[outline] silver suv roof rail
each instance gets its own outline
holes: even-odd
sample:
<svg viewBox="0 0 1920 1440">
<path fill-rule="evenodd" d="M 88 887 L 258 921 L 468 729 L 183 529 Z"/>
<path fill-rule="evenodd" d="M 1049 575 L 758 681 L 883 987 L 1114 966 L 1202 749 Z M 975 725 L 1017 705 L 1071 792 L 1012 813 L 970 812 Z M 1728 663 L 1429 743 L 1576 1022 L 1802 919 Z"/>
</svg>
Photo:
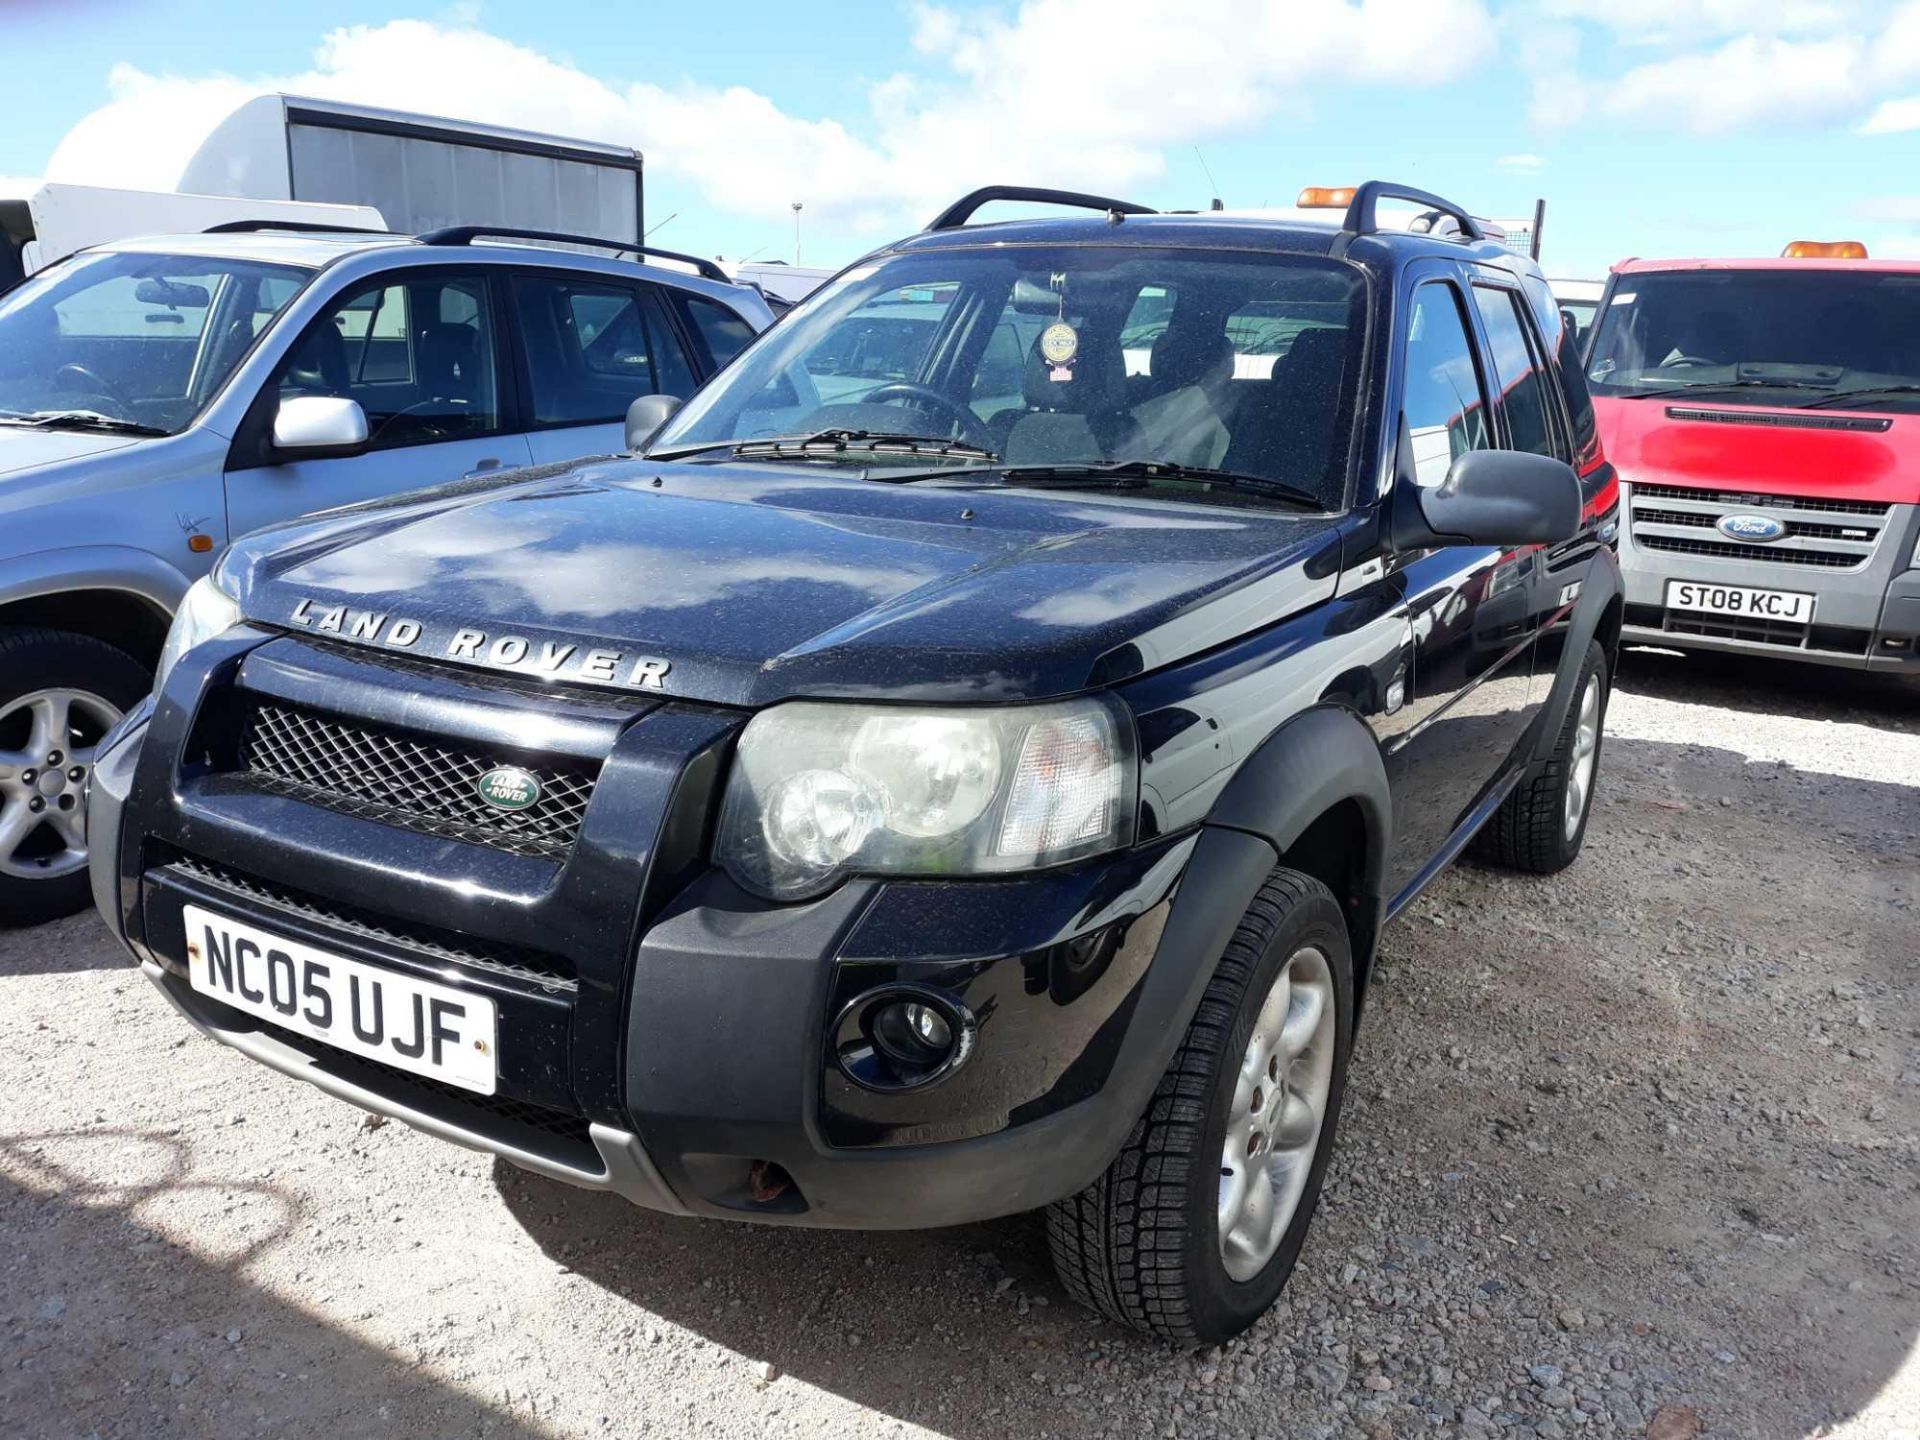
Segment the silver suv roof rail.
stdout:
<svg viewBox="0 0 1920 1440">
<path fill-rule="evenodd" d="M 237 234 L 276 231 L 378 236 L 387 236 L 397 233 L 362 227 L 287 219 L 239 219 L 220 223 L 204 228 L 202 234 Z"/>
<path fill-rule="evenodd" d="M 735 283 L 716 262 L 680 252 L 648 247 L 638 243 L 557 232 L 475 225 L 447 227 L 423 233 L 417 237 L 422 245 L 469 246 L 475 239 L 484 237 L 534 241 L 601 248 L 690 265 L 701 277 L 727 284 Z"/>
</svg>

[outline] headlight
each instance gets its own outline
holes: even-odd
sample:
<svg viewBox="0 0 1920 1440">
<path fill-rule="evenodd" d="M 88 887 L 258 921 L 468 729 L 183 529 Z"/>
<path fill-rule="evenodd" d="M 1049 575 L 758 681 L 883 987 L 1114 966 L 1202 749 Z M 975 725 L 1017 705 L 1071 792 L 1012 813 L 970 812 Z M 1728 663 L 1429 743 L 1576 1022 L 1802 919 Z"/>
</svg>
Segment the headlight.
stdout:
<svg viewBox="0 0 1920 1440">
<path fill-rule="evenodd" d="M 756 715 L 740 738 L 720 820 L 716 856 L 741 884 L 769 898 L 794 899 L 821 893 L 846 874 L 969 875 L 1022 871 L 1116 848 L 1131 840 L 1137 783 L 1130 730 L 1116 707 L 1093 699 L 1005 708 L 869 708 L 840 703 L 790 702 Z"/>
<path fill-rule="evenodd" d="M 160 655 L 155 675 L 154 688 L 156 693 L 163 688 L 172 668 L 189 650 L 225 631 L 243 618 L 239 604 L 215 585 L 211 577 L 203 577 L 190 587 L 177 611 Z"/>
</svg>

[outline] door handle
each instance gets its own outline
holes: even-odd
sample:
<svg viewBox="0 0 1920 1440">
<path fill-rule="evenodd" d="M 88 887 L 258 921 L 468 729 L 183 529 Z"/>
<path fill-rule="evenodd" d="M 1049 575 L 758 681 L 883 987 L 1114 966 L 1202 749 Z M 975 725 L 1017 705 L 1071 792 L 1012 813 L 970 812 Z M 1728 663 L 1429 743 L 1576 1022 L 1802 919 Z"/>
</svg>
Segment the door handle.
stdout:
<svg viewBox="0 0 1920 1440">
<path fill-rule="evenodd" d="M 499 469 L 502 462 L 496 457 L 487 457 L 478 461 L 474 468 L 465 473 L 462 478 L 477 478 Z"/>
</svg>

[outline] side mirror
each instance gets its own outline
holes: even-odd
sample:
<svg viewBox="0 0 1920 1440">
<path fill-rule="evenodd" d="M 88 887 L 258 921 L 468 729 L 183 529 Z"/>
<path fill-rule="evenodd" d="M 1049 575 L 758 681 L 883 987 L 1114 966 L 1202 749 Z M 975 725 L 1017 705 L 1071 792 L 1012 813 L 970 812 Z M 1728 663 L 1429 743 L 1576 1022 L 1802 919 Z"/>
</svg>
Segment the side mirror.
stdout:
<svg viewBox="0 0 1920 1440">
<path fill-rule="evenodd" d="M 1432 544 L 1470 544 L 1509 547 L 1531 544 L 1552 544 L 1571 539 L 1578 531 L 1583 509 L 1581 485 L 1571 466 L 1555 458 L 1529 453 L 1499 450 L 1477 450 L 1462 455 L 1453 462 L 1443 483 L 1433 488 L 1409 487 Z"/>
<path fill-rule="evenodd" d="M 368 420 L 362 408 L 355 400 L 330 396 L 293 396 L 279 402 L 273 425 L 272 442 L 276 451 L 297 452 L 298 458 L 321 458 L 351 454 L 365 446 L 369 437 Z"/>
<path fill-rule="evenodd" d="M 639 397 L 628 408 L 625 423 L 625 445 L 628 452 L 636 455 L 642 453 L 647 445 L 683 403 L 681 399 L 670 395 L 659 394 Z"/>
</svg>

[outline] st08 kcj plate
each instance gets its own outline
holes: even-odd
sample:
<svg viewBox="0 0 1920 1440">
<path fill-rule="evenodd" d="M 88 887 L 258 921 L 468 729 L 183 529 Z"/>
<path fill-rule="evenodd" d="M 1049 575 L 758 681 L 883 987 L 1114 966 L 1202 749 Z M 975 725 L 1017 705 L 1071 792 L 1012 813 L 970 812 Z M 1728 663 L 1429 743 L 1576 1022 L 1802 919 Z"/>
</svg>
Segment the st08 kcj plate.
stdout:
<svg viewBox="0 0 1920 1440">
<path fill-rule="evenodd" d="M 239 1010 L 352 1054 L 488 1096 L 495 1092 L 497 1061 L 496 1010 L 489 998 L 323 951 L 189 904 L 183 908 L 191 988 Z"/>
<path fill-rule="evenodd" d="M 1686 581 L 1668 581 L 1665 594 L 1667 608 L 1674 610 L 1686 610 L 1792 623 L 1811 622 L 1816 597 L 1812 594 Z"/>
</svg>

